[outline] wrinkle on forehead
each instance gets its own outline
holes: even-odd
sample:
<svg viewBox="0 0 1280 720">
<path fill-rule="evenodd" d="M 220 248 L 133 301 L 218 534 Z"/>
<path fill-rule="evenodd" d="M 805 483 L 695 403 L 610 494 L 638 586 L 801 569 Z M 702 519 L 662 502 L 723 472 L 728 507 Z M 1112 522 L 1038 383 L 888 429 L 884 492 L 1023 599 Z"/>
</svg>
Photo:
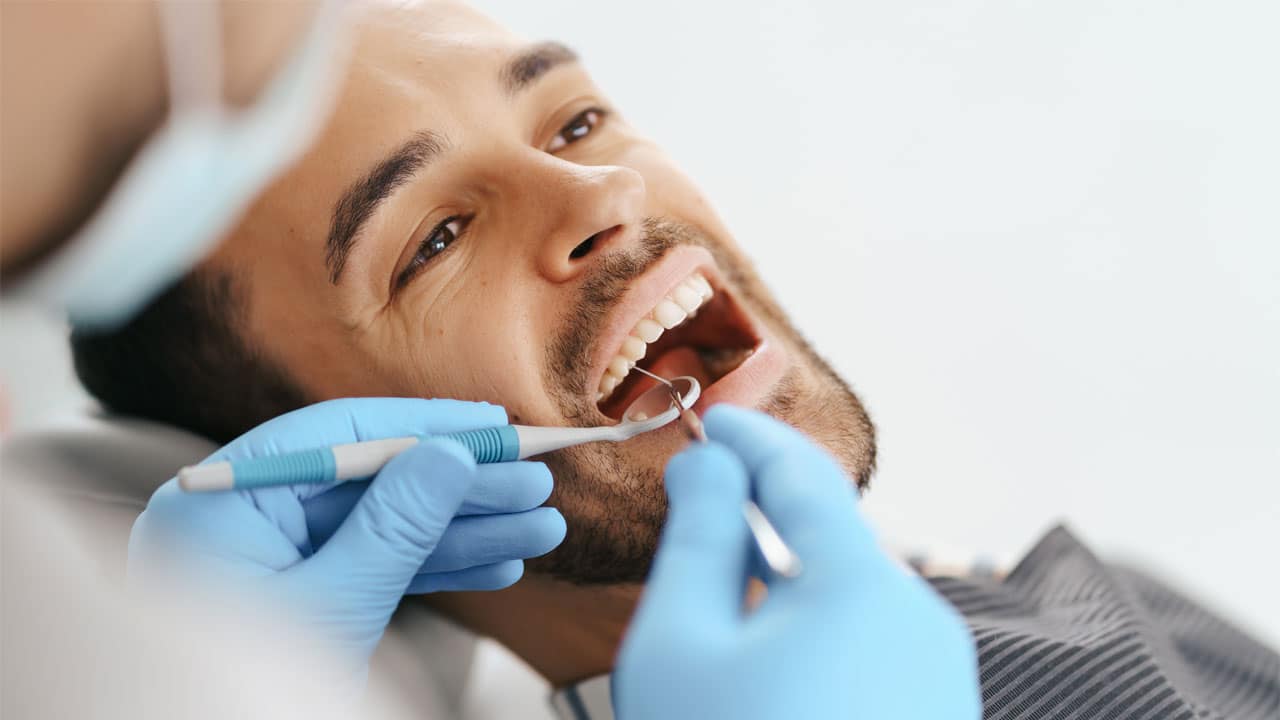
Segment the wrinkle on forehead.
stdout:
<svg viewBox="0 0 1280 720">
<path fill-rule="evenodd" d="M 472 85 L 491 82 L 496 89 L 499 85 L 498 69 L 524 44 L 522 39 L 487 17 L 462 4 L 434 2 L 406 4 L 381 2 L 376 4 L 362 17 L 335 119 L 374 112 L 363 108 L 388 106 L 390 95 L 399 95 L 404 103 L 427 103 L 446 106 L 463 98 L 455 96 L 451 102 L 429 96 L 434 91 L 470 90 Z M 359 123 L 359 119 L 347 117 L 346 121 Z"/>
</svg>

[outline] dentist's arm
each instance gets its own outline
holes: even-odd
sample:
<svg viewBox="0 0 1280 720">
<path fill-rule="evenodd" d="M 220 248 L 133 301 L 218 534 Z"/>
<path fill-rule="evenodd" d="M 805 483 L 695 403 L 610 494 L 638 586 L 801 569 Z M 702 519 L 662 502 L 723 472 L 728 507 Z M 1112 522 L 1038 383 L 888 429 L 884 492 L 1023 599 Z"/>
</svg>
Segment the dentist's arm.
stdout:
<svg viewBox="0 0 1280 720">
<path fill-rule="evenodd" d="M 498 589 L 514 583 L 523 573 L 523 559 L 547 553 L 563 539 L 566 525 L 557 510 L 541 507 L 553 487 L 550 473 L 542 463 L 516 462 L 478 466 L 464 447 L 452 441 L 426 440 L 395 458 L 370 482 L 337 486 L 285 486 L 218 493 L 186 494 L 172 480 L 159 489 L 135 524 L 129 544 L 130 578 L 148 588 L 183 588 L 227 594 L 246 606 L 286 612 L 293 625 L 336 653 L 354 686 L 360 686 L 369 657 L 405 593 Z M 369 398 L 324 402 L 269 421 L 217 452 L 210 461 L 264 456 L 334 444 L 423 433 L 437 434 L 506 424 L 506 412 L 498 406 L 444 400 Z"/>
<path fill-rule="evenodd" d="M 977 720 L 981 714 L 974 647 L 962 619 L 920 579 L 905 572 L 880 550 L 872 533 L 859 515 L 852 486 L 833 459 L 791 428 L 758 413 L 720 406 L 706 413 L 705 428 L 712 443 L 692 447 L 673 458 L 668 467 L 669 518 L 645 593 L 619 656 L 614 703 L 621 719 L 733 717 L 739 720 L 789 718 Z M 767 598 L 753 612 L 742 609 L 752 550 L 739 508 L 751 493 L 801 558 L 805 569 L 799 578 L 769 580 Z"/>
</svg>

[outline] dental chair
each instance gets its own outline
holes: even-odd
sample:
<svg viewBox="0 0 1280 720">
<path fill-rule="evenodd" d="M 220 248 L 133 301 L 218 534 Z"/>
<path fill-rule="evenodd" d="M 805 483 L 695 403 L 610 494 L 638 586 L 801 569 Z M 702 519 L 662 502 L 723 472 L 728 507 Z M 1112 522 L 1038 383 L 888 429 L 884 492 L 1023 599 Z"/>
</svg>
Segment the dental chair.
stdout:
<svg viewBox="0 0 1280 720">
<path fill-rule="evenodd" d="M 42 497 L 65 514 L 77 542 L 107 582 L 123 582 L 130 528 L 151 494 L 183 465 L 197 462 L 216 449 L 210 442 L 185 432 L 148 422 L 91 412 L 52 423 L 44 428 L 6 438 L 0 446 L 0 479 L 7 490 L 17 485 Z M 420 717 L 451 718 L 460 716 L 463 694 L 475 653 L 476 639 L 470 633 L 431 613 L 421 604 L 410 599 L 401 606 L 373 660 L 369 682 L 391 686 L 401 701 L 421 712 Z"/>
</svg>

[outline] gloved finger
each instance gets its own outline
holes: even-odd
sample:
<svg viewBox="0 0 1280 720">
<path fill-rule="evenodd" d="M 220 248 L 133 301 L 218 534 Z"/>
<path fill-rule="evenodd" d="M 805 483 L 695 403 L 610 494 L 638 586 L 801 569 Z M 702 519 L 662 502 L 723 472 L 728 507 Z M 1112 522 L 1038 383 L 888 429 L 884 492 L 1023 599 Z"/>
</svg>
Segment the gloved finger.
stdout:
<svg viewBox="0 0 1280 720">
<path fill-rule="evenodd" d="M 504 425 L 507 421 L 505 408 L 491 404 L 442 399 L 398 398 L 344 398 L 314 404 L 275 418 L 255 428 L 218 451 L 204 462 L 267 456 L 330 445 L 423 434 L 437 434 Z"/>
<path fill-rule="evenodd" d="M 421 567 L 420 572 L 433 573 L 456 571 L 470 567 L 487 565 L 507 560 L 537 557 L 551 551 L 563 541 L 566 530 L 564 518 L 557 509 L 544 507 L 520 513 L 458 517 L 449 525 L 436 548 Z"/>
<path fill-rule="evenodd" d="M 318 581 L 396 601 L 438 543 L 470 488 L 475 476 L 475 459 L 463 445 L 451 440 L 431 439 L 409 449 L 389 462 L 373 481 L 332 538 L 311 558 L 302 564 L 306 572 Z"/>
<path fill-rule="evenodd" d="M 722 445 L 709 443 L 691 447 L 673 457 L 667 465 L 665 480 L 669 503 L 668 517 L 647 584 L 639 616 L 668 619 L 683 618 L 694 628 L 714 631 L 729 627 L 739 618 L 747 570 L 747 531 L 740 510 L 748 495 L 748 478 L 742 463 Z"/>
<path fill-rule="evenodd" d="M 475 478 L 457 514 L 464 516 L 498 513 L 518 513 L 538 507 L 549 497 L 552 489 L 552 476 L 544 463 L 526 461 L 478 465 Z M 320 494 L 301 499 L 311 548 L 319 548 L 331 537 L 368 487 L 369 481 L 353 481 L 335 485 Z"/>
<path fill-rule="evenodd" d="M 796 430 L 762 413 L 721 405 L 710 409 L 703 418 L 708 436 L 729 446 L 742 461 L 753 481 L 757 501 L 782 536 L 799 555 L 805 566 L 806 575 L 844 577 L 849 571 L 848 565 L 853 559 L 880 554 L 873 535 L 857 512 L 855 494 L 852 483 L 830 455 Z"/>
<path fill-rule="evenodd" d="M 181 583 L 190 579 L 207 581 L 258 575 L 291 567 L 301 559 L 298 549 L 283 535 L 253 505 L 234 493 L 189 494 L 180 489 L 176 479 L 171 479 L 152 495 L 145 510 L 134 523 L 129 540 L 128 572 L 131 580 L 143 582 Z"/>
<path fill-rule="evenodd" d="M 459 515 L 477 515 L 521 512 L 538 507 L 548 499 L 553 489 L 553 479 L 550 471 L 544 463 L 531 461 L 510 462 L 478 465 L 476 473 L 476 479 L 459 511 Z"/>
<path fill-rule="evenodd" d="M 301 500 L 307 531 L 313 551 L 321 548 L 334 534 L 369 487 L 370 480 L 340 482 L 321 493 Z"/>
<path fill-rule="evenodd" d="M 463 570 L 439 573 L 425 573 L 417 575 L 410 584 L 405 594 L 423 594 L 446 591 L 487 591 L 498 590 L 508 587 L 518 581 L 523 576 L 524 566 L 523 560 L 509 560 L 493 564 L 468 568 Z"/>
<path fill-rule="evenodd" d="M 314 485 L 294 485 L 257 488 L 251 490 L 237 491 L 228 494 L 240 495 L 243 502 L 255 508 L 262 517 L 292 543 L 304 557 L 309 557 L 314 551 L 315 546 L 311 543 L 305 509 L 301 504 L 303 498 L 313 493 L 323 492 L 323 487 Z M 339 517 L 330 533 L 341 523 Z M 355 498 L 350 504 L 354 506 Z"/>
</svg>

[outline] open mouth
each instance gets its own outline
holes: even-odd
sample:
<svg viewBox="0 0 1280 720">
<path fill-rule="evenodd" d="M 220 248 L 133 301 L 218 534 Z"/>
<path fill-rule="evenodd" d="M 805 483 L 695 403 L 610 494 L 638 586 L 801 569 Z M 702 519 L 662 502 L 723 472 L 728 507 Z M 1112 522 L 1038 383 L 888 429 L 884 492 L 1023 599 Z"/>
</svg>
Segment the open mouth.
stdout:
<svg viewBox="0 0 1280 720">
<path fill-rule="evenodd" d="M 737 368 L 759 348 L 761 340 L 748 316 L 729 293 L 713 286 L 703 273 L 694 272 L 668 292 L 635 326 L 616 351 L 603 374 L 597 392 L 597 406 L 606 416 L 618 420 L 626 409 L 653 381 L 632 369 L 638 366 L 663 377 L 694 376 L 705 389 Z"/>
</svg>

